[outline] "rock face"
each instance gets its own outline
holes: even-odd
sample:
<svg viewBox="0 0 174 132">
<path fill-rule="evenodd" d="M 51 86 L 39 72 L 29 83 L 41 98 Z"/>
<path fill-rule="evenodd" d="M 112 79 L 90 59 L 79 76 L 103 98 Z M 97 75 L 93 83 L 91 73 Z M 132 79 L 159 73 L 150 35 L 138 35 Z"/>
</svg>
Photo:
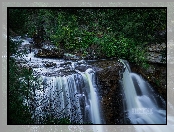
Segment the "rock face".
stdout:
<svg viewBox="0 0 174 132">
<path fill-rule="evenodd" d="M 38 57 L 51 58 L 62 58 L 63 57 L 63 53 L 61 51 L 57 50 L 53 50 L 43 49 L 39 49 L 36 55 Z"/>
<path fill-rule="evenodd" d="M 63 50 L 59 49 L 55 46 L 49 41 L 45 41 L 40 45 L 42 46 L 38 48 L 37 46 L 38 50 L 38 52 L 34 55 L 38 57 L 51 58 L 63 58 Z"/>
<path fill-rule="evenodd" d="M 165 100 L 167 99 L 166 95 L 167 89 L 167 68 L 165 64 L 153 63 L 148 64 L 150 65 L 148 69 L 145 69 L 141 67 L 134 64 L 130 63 L 131 71 L 134 72 L 139 73 L 137 74 L 143 75 L 141 76 L 150 83 L 157 93 L 162 96 Z"/>
<path fill-rule="evenodd" d="M 96 70 L 97 79 L 98 81 L 99 91 L 101 98 L 101 102 L 103 110 L 103 112 L 105 116 L 104 119 L 105 117 L 106 124 L 123 124 L 124 122 L 123 118 L 124 114 L 123 113 L 122 96 L 119 82 L 120 78 L 119 75 L 119 71 L 121 71 L 123 67 L 123 65 L 116 60 L 114 61 L 104 61 L 93 64 Z"/>
<path fill-rule="evenodd" d="M 165 52 L 167 51 L 166 48 L 167 48 L 165 43 L 161 43 L 163 44 L 152 44 L 149 46 L 148 47 L 148 53 L 147 51 L 148 57 L 148 61 L 154 63 L 161 63 L 165 64 L 166 62 L 166 57 Z"/>
<path fill-rule="evenodd" d="M 80 58 L 80 57 L 72 54 L 66 53 L 64 53 L 63 58 L 63 59 L 68 60 L 79 60 Z"/>
</svg>

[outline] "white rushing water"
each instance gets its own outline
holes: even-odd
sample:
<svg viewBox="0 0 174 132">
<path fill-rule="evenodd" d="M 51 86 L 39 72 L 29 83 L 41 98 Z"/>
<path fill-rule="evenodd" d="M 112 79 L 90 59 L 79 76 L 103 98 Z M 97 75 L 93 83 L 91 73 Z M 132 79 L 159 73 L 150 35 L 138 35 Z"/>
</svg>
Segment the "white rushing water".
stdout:
<svg viewBox="0 0 174 132">
<path fill-rule="evenodd" d="M 98 103 L 99 105 L 97 93 L 96 90 L 97 92 L 96 87 L 96 85 L 94 81 L 95 77 L 94 79 L 94 71 L 91 69 L 87 69 L 85 72 L 85 73 L 87 77 L 88 83 L 89 81 L 90 93 L 90 99 L 91 109 L 92 115 L 91 113 L 92 118 L 92 122 L 95 124 L 101 124 L 101 118 L 99 108 L 100 110 Z"/>
<path fill-rule="evenodd" d="M 134 73 L 131 72 L 127 62 L 123 60 L 120 61 L 124 64 L 125 70 L 123 74 L 122 82 L 124 95 L 125 95 L 126 105 L 125 103 L 126 108 L 125 109 L 128 113 L 128 117 L 130 120 L 132 124 L 166 124 L 166 116 L 165 101 L 158 95 L 156 95 L 153 89 L 148 82 L 147 82 L 141 77 L 138 74 Z"/>
<path fill-rule="evenodd" d="M 55 118 L 53 119 L 69 118 L 72 123 L 77 123 L 79 124 L 84 123 L 102 124 L 100 113 L 101 111 L 99 103 L 97 96 L 97 86 L 95 80 L 95 72 L 90 68 L 86 68 L 83 72 L 76 69 L 76 66 L 82 63 L 84 68 L 86 64 L 87 65 L 85 61 L 81 60 L 82 61 L 69 61 L 61 59 L 57 59 L 43 58 L 35 57 L 35 52 L 36 54 L 38 49 L 30 49 L 31 44 L 29 43 L 28 39 L 22 39 L 20 36 L 11 40 L 16 41 L 23 41 L 21 45 L 19 46 L 19 50 L 26 48 L 27 50 L 27 54 L 22 56 L 23 57 L 18 57 L 14 55 L 12 57 L 19 61 L 21 66 L 30 67 L 32 68 L 34 77 L 39 77 L 40 84 L 41 84 L 39 89 L 32 88 L 32 92 L 33 96 L 32 99 L 26 100 L 25 99 L 25 103 L 31 107 L 32 105 L 32 110 L 33 118 L 37 124 L 42 124 L 42 119 L 49 115 Z M 97 128 L 102 132 L 101 127 Z"/>
<path fill-rule="evenodd" d="M 36 95 L 37 100 L 43 101 L 41 105 L 40 103 L 40 107 L 42 107 L 42 111 L 36 111 L 35 115 L 39 115 L 37 114 L 39 113 L 48 114 L 52 113 L 55 117 L 63 118 L 64 117 L 69 117 L 70 119 L 71 120 L 75 122 L 83 123 L 82 118 L 80 107 L 79 96 L 77 93 L 77 90 L 74 79 L 74 75 L 70 75 L 66 77 L 48 77 L 42 76 L 44 82 L 43 84 L 43 88 L 44 96 L 42 96 L 42 92 L 39 91 Z M 47 109 L 46 113 L 43 111 Z M 72 111 L 73 109 L 73 113 Z"/>
<path fill-rule="evenodd" d="M 59 66 L 65 62 L 59 59 L 54 59 L 38 58 L 34 57 L 34 52 L 31 52 L 24 57 L 27 61 L 27 66 L 32 66 L 35 73 L 41 75 L 40 80 L 45 83 L 42 84 L 47 84 L 47 86 L 42 86 L 40 90 L 36 90 L 36 107 L 34 116 L 38 115 L 42 116 L 46 113 L 42 110 L 47 109 L 51 101 L 54 104 L 49 106 L 54 110 L 56 116 L 59 117 L 63 114 L 61 110 L 65 108 L 67 102 L 68 104 L 66 108 L 66 113 L 70 113 L 70 108 L 73 108 L 73 105 L 69 102 L 73 101 L 70 99 L 72 95 L 73 96 L 72 92 L 76 91 L 81 94 L 76 94 L 75 97 L 72 97 L 77 99 L 75 104 L 79 104 L 82 109 L 78 109 L 77 113 L 81 113 L 84 115 L 83 120 L 79 120 L 82 122 L 87 121 L 96 121 L 98 117 L 92 111 L 91 100 L 90 89 L 95 92 L 95 83 L 92 83 L 92 78 L 93 74 L 89 68 L 86 72 L 77 72 L 80 74 L 74 74 L 62 77 L 63 76 L 51 77 L 42 75 L 42 73 L 55 73 L 56 71 L 62 69 Z M 160 124 L 165 124 L 166 110 L 160 108 L 158 103 L 153 95 L 153 88 L 149 86 L 139 75 L 135 73 L 131 73 L 130 67 L 127 62 L 122 62 L 126 65 L 126 69 L 123 76 L 124 78 L 124 83 L 125 89 L 124 87 L 126 98 L 126 103 L 128 114 L 129 119 L 136 124 L 140 123 L 149 122 L 146 124 L 150 124 L 151 121 L 153 124 L 157 124 L 156 120 L 159 120 Z M 172 132 L 174 129 L 174 115 L 173 111 L 174 109 L 174 105 L 172 105 L 172 102 L 168 102 L 168 105 L 171 111 L 171 113 L 168 112 L 167 119 L 167 125 L 132 125 L 135 129 L 131 131 L 142 132 Z M 111 129 L 110 127 L 99 125 L 87 125 L 92 128 L 92 132 L 97 132 L 110 131 Z M 116 131 L 129 131 L 129 129 L 125 129 L 132 126 L 122 125 L 124 126 L 116 126 L 111 130 Z M 52 62 L 56 63 L 57 67 L 53 68 L 44 68 L 44 62 Z M 70 83 L 76 78 L 76 75 L 78 75 L 79 81 L 82 83 L 75 83 L 77 84 L 82 84 L 83 81 L 85 86 L 77 86 L 75 87 L 74 83 Z M 22 45 L 24 46 L 30 43 L 27 41 L 23 41 Z M 96 93 L 94 93 L 94 97 L 92 103 L 98 99 L 95 97 Z M 15 38 L 12 40 L 17 41 L 22 40 L 20 38 Z M 74 114 L 70 114 L 70 118 L 73 120 Z M 70 126 L 77 127 L 78 125 L 72 125 Z M 135 88 L 135 85 L 137 85 L 140 87 Z M 75 63 L 72 63 L 74 69 Z M 84 106 L 79 103 L 83 102 Z M 96 116 L 92 119 L 92 115 L 93 115 Z M 167 59 L 171 59 L 170 55 Z M 3 59 L 7 56 L 2 56 Z M 79 119 L 83 116 L 79 116 L 78 120 Z M 82 87 L 81 91 L 79 87 Z M 82 132 L 82 129 L 78 130 Z M 82 125 L 78 126 L 82 127 Z M 156 116 L 156 118 L 153 117 Z"/>
<path fill-rule="evenodd" d="M 35 115 L 40 115 L 39 113 L 43 113 L 42 117 L 43 116 L 51 112 L 53 115 L 61 118 L 65 116 L 66 117 L 70 117 L 70 120 L 74 122 L 83 123 L 88 123 L 99 124 L 103 123 L 101 121 L 99 104 L 97 96 L 96 87 L 93 80 L 94 80 L 94 72 L 92 69 L 88 69 L 84 72 L 86 73 L 67 75 L 69 76 L 55 77 L 57 76 L 52 77 L 42 76 L 43 82 L 42 91 L 38 90 L 36 94 L 36 100 L 39 100 L 40 104 L 36 112 L 35 110 Z M 47 113 L 43 111 L 48 108 Z"/>
</svg>

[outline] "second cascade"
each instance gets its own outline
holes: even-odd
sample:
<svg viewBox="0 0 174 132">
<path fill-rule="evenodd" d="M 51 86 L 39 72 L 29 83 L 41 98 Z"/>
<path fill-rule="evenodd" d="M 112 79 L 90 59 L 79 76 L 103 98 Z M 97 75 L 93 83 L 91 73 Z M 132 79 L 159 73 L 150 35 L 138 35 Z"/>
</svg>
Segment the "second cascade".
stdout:
<svg viewBox="0 0 174 132">
<path fill-rule="evenodd" d="M 124 98 L 124 103 L 123 101 L 124 106 L 125 116 L 125 123 L 130 124 L 166 124 L 166 103 L 164 99 L 158 94 L 155 91 L 152 86 L 139 75 L 135 73 L 132 73 L 130 69 L 129 64 L 126 60 L 120 60 L 124 65 L 124 69 L 122 80 L 121 79 L 123 92 Z"/>
</svg>

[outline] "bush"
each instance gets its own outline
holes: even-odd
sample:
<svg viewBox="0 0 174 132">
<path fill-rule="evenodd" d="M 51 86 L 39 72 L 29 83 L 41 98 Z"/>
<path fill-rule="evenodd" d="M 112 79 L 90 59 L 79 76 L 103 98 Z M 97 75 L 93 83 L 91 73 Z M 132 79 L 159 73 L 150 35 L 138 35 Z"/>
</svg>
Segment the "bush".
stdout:
<svg viewBox="0 0 174 132">
<path fill-rule="evenodd" d="M 36 78 L 33 77 L 32 72 L 32 71 L 27 68 L 23 68 L 19 67 L 15 61 L 17 61 L 15 59 L 9 56 L 9 60 L 8 65 L 9 69 L 8 70 L 8 77 L 9 75 L 8 82 L 8 124 L 33 124 L 34 122 L 31 117 L 32 116 L 31 111 L 31 107 L 29 107 L 28 99 L 34 98 L 34 96 L 33 91 L 39 88 L 39 84 L 38 83 Z M 9 40 L 9 47 L 10 55 L 14 55 L 22 57 L 22 55 L 25 53 L 23 52 L 17 52 L 17 46 L 21 43 L 19 42 L 15 42 L 10 39 Z M 36 85 L 34 84 L 38 84 L 38 85 Z"/>
<path fill-rule="evenodd" d="M 25 82 L 28 82 L 28 77 L 32 74 L 27 71 L 29 70 L 23 69 L 22 68 L 20 71 L 15 62 L 16 61 L 11 58 L 9 60 L 9 73 L 8 96 L 8 124 L 32 124 L 33 122 L 31 118 L 31 114 L 28 106 L 23 104 L 24 103 L 24 99 L 26 99 L 26 98 L 29 94 L 28 84 Z M 20 81 L 20 77 L 21 78 L 25 79 L 22 81 Z"/>
<path fill-rule="evenodd" d="M 42 27 L 45 33 L 42 36 L 43 39 L 50 39 L 59 49 L 63 49 L 65 53 L 66 52 L 70 52 L 74 54 L 79 51 L 84 56 L 88 54 L 94 57 L 93 53 L 99 57 L 97 58 L 108 57 L 115 57 L 127 59 L 132 62 L 141 63 L 145 63 L 146 57 L 144 47 L 149 43 L 160 43 L 165 42 L 166 39 L 161 39 L 160 35 L 154 35 L 158 32 L 166 30 L 166 8 L 149 9 L 151 8 L 144 9 L 137 8 L 125 9 L 118 8 L 104 9 L 106 8 L 97 9 L 93 8 L 87 9 L 80 8 L 76 9 L 69 9 L 61 8 L 59 9 L 31 9 L 29 14 L 23 11 L 21 17 L 24 17 L 25 26 L 31 36 L 32 36 L 33 32 L 39 32 L 40 28 Z M 12 17 L 11 21 L 12 19 L 17 20 L 13 17 L 19 11 L 16 9 L 10 13 Z M 167 36 L 162 36 L 165 38 Z"/>
</svg>

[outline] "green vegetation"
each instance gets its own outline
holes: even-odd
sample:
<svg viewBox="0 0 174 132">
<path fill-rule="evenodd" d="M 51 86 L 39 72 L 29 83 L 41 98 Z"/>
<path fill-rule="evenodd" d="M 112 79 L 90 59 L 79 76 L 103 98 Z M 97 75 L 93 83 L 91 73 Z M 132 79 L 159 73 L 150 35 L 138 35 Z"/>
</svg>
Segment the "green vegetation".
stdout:
<svg viewBox="0 0 174 132">
<path fill-rule="evenodd" d="M 28 70 L 23 68 L 24 69 L 20 69 L 15 62 L 15 60 L 14 59 L 10 57 L 9 60 L 9 68 L 8 75 L 9 73 L 8 95 L 9 95 L 8 98 L 9 105 L 8 106 L 8 111 L 10 115 L 8 119 L 8 124 L 32 124 L 33 122 L 31 118 L 31 112 L 30 114 L 29 109 L 27 106 L 28 105 L 23 105 L 25 99 L 29 98 L 29 96 L 30 96 L 28 91 L 29 91 L 28 83 L 27 83 L 29 78 L 31 78 L 31 71 Z M 19 43 L 11 42 L 13 41 L 9 40 L 9 48 L 10 54 L 15 54 L 16 52 L 16 48 Z"/>
<path fill-rule="evenodd" d="M 75 9 L 65 8 L 53 9 L 49 8 L 47 9 L 10 9 L 10 27 L 15 31 L 20 31 L 19 28 L 22 31 L 26 31 L 32 37 L 33 34 L 36 33 L 44 40 L 50 39 L 57 47 L 64 50 L 64 52 L 78 53 L 82 56 L 94 56 L 97 58 L 123 58 L 128 60 L 131 62 L 135 62 L 140 65 L 144 65 L 147 60 L 147 57 L 145 53 L 147 45 L 151 43 L 161 43 L 166 41 L 166 36 L 160 36 L 159 33 L 166 30 L 166 12 L 167 12 L 165 8 L 127 8 L 120 9 L 122 8 L 88 8 L 90 9 L 84 8 L 85 9 L 79 8 Z M 15 22 L 13 24 L 12 20 Z"/>
</svg>

